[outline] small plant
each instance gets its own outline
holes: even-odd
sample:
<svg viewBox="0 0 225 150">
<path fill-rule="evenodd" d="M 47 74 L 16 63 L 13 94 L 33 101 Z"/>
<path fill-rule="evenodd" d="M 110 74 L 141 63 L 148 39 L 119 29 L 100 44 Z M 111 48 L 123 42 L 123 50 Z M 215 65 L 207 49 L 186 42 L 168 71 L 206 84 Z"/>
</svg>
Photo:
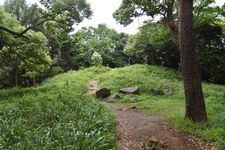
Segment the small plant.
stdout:
<svg viewBox="0 0 225 150">
<path fill-rule="evenodd" d="M 101 66 L 103 61 L 102 58 L 102 57 L 99 53 L 95 51 L 92 55 L 91 60 L 92 60 L 92 64 L 95 66 Z"/>
</svg>

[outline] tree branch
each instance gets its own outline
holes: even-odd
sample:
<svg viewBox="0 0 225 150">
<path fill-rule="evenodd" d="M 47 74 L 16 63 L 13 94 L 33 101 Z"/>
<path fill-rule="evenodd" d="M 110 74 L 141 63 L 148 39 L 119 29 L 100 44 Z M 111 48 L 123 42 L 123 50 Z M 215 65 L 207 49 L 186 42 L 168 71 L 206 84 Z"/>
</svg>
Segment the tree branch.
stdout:
<svg viewBox="0 0 225 150">
<path fill-rule="evenodd" d="M 7 32 L 11 34 L 16 37 L 21 37 L 26 39 L 30 39 L 26 36 L 25 36 L 23 32 L 19 33 L 21 32 L 16 32 L 9 29 L 1 25 L 0 26 L 0 30 Z"/>
<path fill-rule="evenodd" d="M 30 39 L 28 37 L 23 34 L 27 33 L 29 30 L 34 29 L 35 29 L 39 26 L 47 21 L 54 20 L 54 19 L 57 14 L 50 14 L 52 15 L 46 14 L 48 15 L 45 15 L 34 20 L 34 22 L 38 22 L 36 23 L 35 23 L 32 25 L 28 27 L 21 32 L 11 31 L 13 30 L 9 29 L 8 28 L 1 25 L 0 26 L 0 30 L 4 31 L 8 33 L 9 33 L 15 37 L 21 37 L 26 39 Z M 43 19 L 45 20 L 43 20 L 39 22 L 38 21 L 42 19 Z M 45 19 L 43 18 L 47 18 Z"/>
</svg>

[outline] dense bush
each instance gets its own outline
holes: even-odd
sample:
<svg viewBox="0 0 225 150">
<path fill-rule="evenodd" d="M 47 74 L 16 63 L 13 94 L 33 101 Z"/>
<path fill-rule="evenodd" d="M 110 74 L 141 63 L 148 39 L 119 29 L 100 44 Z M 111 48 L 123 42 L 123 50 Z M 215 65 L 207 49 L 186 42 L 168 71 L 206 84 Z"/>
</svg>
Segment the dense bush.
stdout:
<svg viewBox="0 0 225 150">
<path fill-rule="evenodd" d="M 225 36 L 223 33 L 223 29 L 221 26 L 214 24 L 215 25 L 207 24 L 203 24 L 196 29 L 197 39 L 197 47 L 201 69 L 202 79 L 208 81 L 218 83 L 225 83 Z"/>
</svg>

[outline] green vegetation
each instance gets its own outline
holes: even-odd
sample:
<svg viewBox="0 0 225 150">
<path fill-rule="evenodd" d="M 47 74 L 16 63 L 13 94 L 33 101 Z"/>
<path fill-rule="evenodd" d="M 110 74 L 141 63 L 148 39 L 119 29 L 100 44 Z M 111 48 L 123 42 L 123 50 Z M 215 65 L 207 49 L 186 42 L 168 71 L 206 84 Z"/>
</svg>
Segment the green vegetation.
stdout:
<svg viewBox="0 0 225 150">
<path fill-rule="evenodd" d="M 194 124 L 187 119 L 183 119 L 186 106 L 186 117 L 192 118 L 193 122 L 207 123 L 207 121 L 199 76 L 203 81 L 225 85 L 225 3 L 218 7 L 215 0 L 204 0 L 190 1 L 186 4 L 171 0 L 158 1 L 154 0 L 134 0 L 131 4 L 129 0 L 123 0 L 119 8 L 113 13 L 113 17 L 121 24 L 128 25 L 132 23 L 136 17 L 148 16 L 149 20 L 144 22 L 137 33 L 133 35 L 119 33 L 115 30 L 108 28 L 106 24 L 100 24 L 96 27 L 84 27 L 74 33 L 74 26 L 91 17 L 93 13 L 88 0 L 39 0 L 39 4 L 28 4 L 26 0 L 5 0 L 3 5 L 0 5 L 0 131 L 0 149 L 109 149 L 115 149 L 114 116 L 100 104 L 86 95 L 88 82 L 94 78 L 100 81 L 101 86 L 105 86 L 116 93 L 120 87 L 135 86 L 140 87 L 141 95 L 125 95 L 120 103 L 137 107 L 151 113 L 163 116 L 176 127 L 194 135 L 214 141 L 223 149 L 225 149 L 225 110 L 225 86 L 204 83 L 204 92 L 209 120 L 209 127 L 205 128 L 198 124 Z M 159 96 L 152 95 L 150 91 L 167 90 L 167 94 Z M 149 65 L 136 65 L 123 68 L 111 69 L 102 66 L 107 66 L 112 68 L 121 67 L 137 63 Z M 185 84 L 184 90 L 181 76 L 178 70 L 182 70 Z M 23 87 L 35 86 L 37 82 L 43 84 L 39 86 L 30 88 L 18 88 Z M 189 29 L 187 33 L 194 33 L 189 35 L 183 33 L 181 29 Z M 189 8 L 180 13 L 176 8 Z M 191 18 L 179 16 L 188 13 Z M 98 67 L 81 70 L 94 65 Z M 148 66 L 153 65 L 163 66 L 167 68 Z M 55 77 L 46 81 L 46 78 Z M 57 74 L 70 71 L 61 75 Z M 180 23 L 187 27 L 182 27 Z M 80 70 L 76 72 L 70 70 Z"/>
<path fill-rule="evenodd" d="M 146 15 L 153 20 L 146 21 L 136 34 L 130 36 L 124 49 L 127 55 L 135 55 L 141 61 L 144 57 L 146 63 L 152 65 L 160 65 L 177 69 L 181 67 L 180 56 L 180 49 L 177 44 L 179 40 L 178 35 L 178 18 L 177 1 L 173 0 L 158 1 L 152 0 L 136 0 L 130 3 L 130 0 L 123 0 L 121 5 L 113 14 L 114 18 L 121 24 L 126 26 L 133 22 L 136 17 Z M 194 22 L 195 43 L 197 50 L 200 66 L 200 71 L 202 80 L 214 83 L 225 84 L 225 49 L 224 44 L 225 35 L 224 28 L 225 4 L 222 6 L 217 6 L 214 0 L 200 0 L 194 2 L 193 12 Z M 153 21 L 156 17 L 161 17 L 158 22 Z"/>
<path fill-rule="evenodd" d="M 153 114 L 159 115 L 163 117 L 176 127 L 184 131 L 203 138 L 214 141 L 223 149 L 225 146 L 224 140 L 225 136 L 225 129 L 224 125 L 225 117 L 225 113 L 224 109 L 225 105 L 224 95 L 225 87 L 220 85 L 208 84 L 203 84 L 209 120 L 209 127 L 205 128 L 199 125 L 195 125 L 184 117 L 184 99 L 182 79 L 178 71 L 165 68 L 146 65 L 135 65 L 127 67 L 114 69 L 102 67 L 98 67 L 77 71 L 71 71 L 48 80 L 40 86 L 35 88 L 16 88 L 9 90 L 0 90 L 1 99 L 0 104 L 0 130 L 1 134 L 0 139 L 0 148 L 18 149 L 29 148 L 38 148 L 52 149 L 56 148 L 71 149 L 108 149 L 115 148 L 115 123 L 114 118 L 111 113 L 107 111 L 104 107 L 94 100 L 86 95 L 88 82 L 92 79 L 97 79 L 102 87 L 110 88 L 115 94 L 121 87 L 136 86 L 140 88 L 141 95 L 126 95 L 119 103 L 131 106 L 135 106 L 143 110 Z M 173 95 L 154 96 L 148 93 L 150 88 L 165 89 L 173 89 Z"/>
<path fill-rule="evenodd" d="M 225 148 L 225 142 L 224 144 L 225 134 L 225 128 L 224 124 L 225 120 L 225 99 L 224 97 L 225 87 L 223 86 L 211 84 L 203 84 L 204 93 L 206 102 L 209 121 L 209 127 L 205 129 L 205 128 L 199 125 L 195 125 L 188 120 L 184 119 L 184 111 L 185 107 L 184 100 L 183 85 L 181 77 L 179 72 L 165 68 L 151 66 L 145 65 L 136 65 L 123 68 L 113 69 L 106 73 L 102 74 L 97 77 L 102 87 L 106 87 L 110 89 L 114 92 L 117 92 L 120 88 L 124 87 L 133 86 L 139 86 L 141 94 L 137 96 L 135 95 L 128 95 L 123 98 L 119 103 L 121 103 L 139 108 L 151 113 L 164 117 L 172 124 L 176 127 L 184 131 L 203 138 L 214 141 L 223 149 Z M 148 91 L 152 88 L 162 89 L 167 89 L 169 88 L 173 90 L 173 94 L 169 95 L 157 96 L 150 95 Z"/>
<path fill-rule="evenodd" d="M 115 141 L 115 123 L 113 115 L 105 109 L 102 105 L 85 95 L 87 88 L 88 81 L 97 73 L 101 73 L 107 71 L 107 68 L 92 68 L 77 72 L 72 71 L 55 77 L 47 81 L 39 87 L 35 88 L 16 88 L 9 90 L 0 90 L 0 98 L 1 96 L 0 105 L 0 149 L 86 149 L 95 150 L 115 149 L 116 146 Z"/>
</svg>

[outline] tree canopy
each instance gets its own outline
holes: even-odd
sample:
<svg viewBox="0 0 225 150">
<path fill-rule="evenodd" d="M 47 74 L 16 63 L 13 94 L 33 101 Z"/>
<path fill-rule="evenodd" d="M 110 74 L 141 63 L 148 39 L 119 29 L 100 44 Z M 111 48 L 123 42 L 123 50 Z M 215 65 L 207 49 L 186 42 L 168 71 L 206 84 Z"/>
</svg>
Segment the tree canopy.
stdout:
<svg viewBox="0 0 225 150">
<path fill-rule="evenodd" d="M 26 5 L 26 1 L 24 0 L 19 1 L 15 0 L 6 0 L 5 5 L 6 11 L 7 11 L 15 16 L 18 20 L 22 22 L 26 27 L 25 29 L 21 31 L 17 31 L 11 30 L 11 29 L 1 25 L 0 30 L 4 31 L 16 36 L 22 37 L 27 31 L 32 29 L 34 30 L 38 30 L 41 25 L 47 21 L 55 21 L 62 26 L 68 26 L 68 30 L 71 31 L 74 29 L 72 27 L 74 23 L 79 23 L 85 18 L 89 18 L 92 14 L 92 10 L 91 12 L 90 5 L 84 0 L 41 0 L 40 2 L 45 8 L 41 9 L 37 4 L 34 4 L 30 6 Z"/>
</svg>

